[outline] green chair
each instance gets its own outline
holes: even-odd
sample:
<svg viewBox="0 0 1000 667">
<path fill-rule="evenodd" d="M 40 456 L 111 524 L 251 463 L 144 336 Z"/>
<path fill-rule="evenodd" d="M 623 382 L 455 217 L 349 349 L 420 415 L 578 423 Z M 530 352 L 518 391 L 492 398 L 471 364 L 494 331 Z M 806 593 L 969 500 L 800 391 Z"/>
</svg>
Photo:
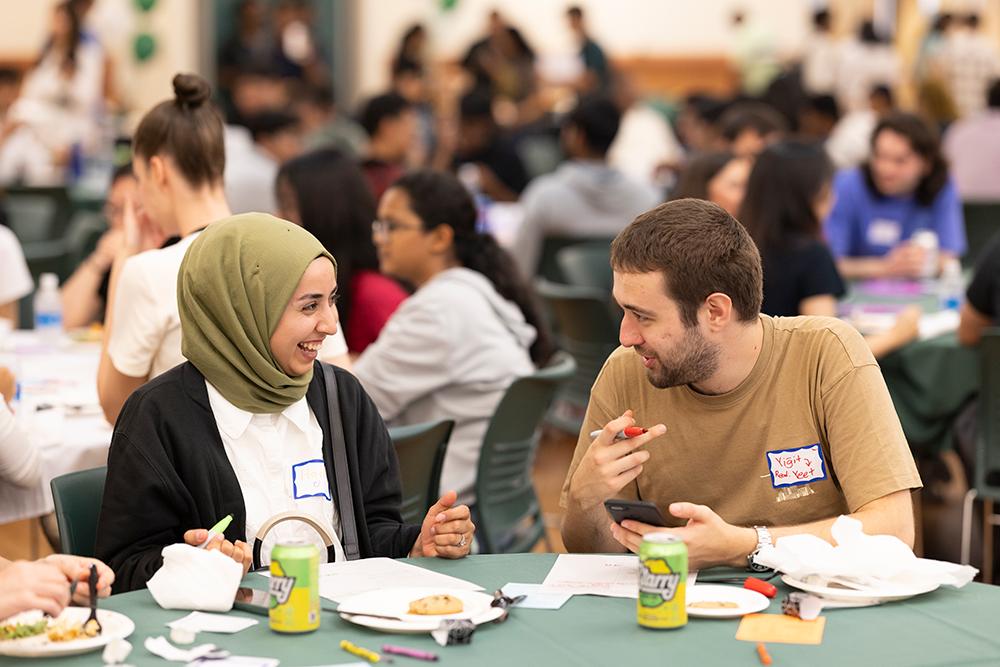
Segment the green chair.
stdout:
<svg viewBox="0 0 1000 667">
<path fill-rule="evenodd" d="M 536 270 L 536 276 L 552 282 L 561 283 L 567 282 L 567 278 L 563 273 L 557 260 L 558 253 L 565 248 L 583 243 L 601 244 L 609 247 L 613 237 L 576 237 L 546 236 L 543 241 L 538 266 Z"/>
<path fill-rule="evenodd" d="M 8 225 L 18 238 L 24 245 L 61 239 L 68 228 L 73 214 L 73 206 L 66 187 L 11 187 L 4 190 L 1 201 L 7 216 Z"/>
<path fill-rule="evenodd" d="M 606 291 L 585 287 L 557 284 L 539 279 L 536 283 L 537 291 L 544 301 L 554 322 L 555 338 L 558 345 L 576 360 L 576 368 L 572 379 L 561 388 L 557 396 L 556 408 L 549 417 L 549 422 L 560 429 L 572 433 L 579 433 L 594 381 L 607 358 L 619 345 L 618 337 L 620 313 Z"/>
<path fill-rule="evenodd" d="M 448 442 L 455 423 L 451 420 L 390 428 L 389 433 L 393 443 L 399 465 L 402 489 L 401 512 L 404 522 L 421 524 L 427 511 L 439 499 L 439 482 Z"/>
<path fill-rule="evenodd" d="M 66 238 L 73 212 L 73 206 L 66 187 L 26 187 L 18 186 L 5 189 L 0 197 L 0 201 L 6 214 L 7 224 L 21 243 L 29 270 L 36 284 L 41 273 L 56 273 L 62 282 L 67 279 L 74 268 L 72 248 Z M 19 327 L 30 329 L 33 325 L 32 296 L 28 295 L 19 303 Z"/>
<path fill-rule="evenodd" d="M 963 265 L 968 268 L 974 266 L 980 253 L 992 236 L 1000 230 L 1000 202 L 964 202 L 963 207 L 963 212 L 968 251 L 963 258 Z"/>
<path fill-rule="evenodd" d="M 59 532 L 60 552 L 72 555 L 94 557 L 97 527 L 107 470 L 106 466 L 92 469 L 71 473 L 54 478 L 51 482 L 51 487 Z"/>
<path fill-rule="evenodd" d="M 484 437 L 478 465 L 475 489 L 477 500 L 471 511 L 477 527 L 476 538 L 481 553 L 519 553 L 529 551 L 545 534 L 545 527 L 532 479 L 532 473 L 541 425 L 560 385 L 572 378 L 576 365 L 572 357 L 561 352 L 556 354 L 551 363 L 529 376 L 518 379 L 509 386 L 493 414 Z"/>
<path fill-rule="evenodd" d="M 979 345 L 981 377 L 978 414 L 978 428 L 976 436 L 976 454 L 971 487 L 966 495 L 962 514 L 961 563 L 968 564 L 971 545 L 971 526 L 974 500 L 978 497 L 984 499 L 983 540 L 983 581 L 992 584 L 993 543 L 992 536 L 993 528 L 1000 525 L 1000 515 L 993 510 L 994 502 L 1000 502 L 1000 328 L 993 328 L 984 333 Z"/>
<path fill-rule="evenodd" d="M 556 253 L 556 261 L 567 283 L 571 285 L 600 289 L 610 294 L 613 286 L 613 274 L 610 265 L 610 245 L 603 242 L 590 242 L 570 246 L 563 248 Z"/>
</svg>

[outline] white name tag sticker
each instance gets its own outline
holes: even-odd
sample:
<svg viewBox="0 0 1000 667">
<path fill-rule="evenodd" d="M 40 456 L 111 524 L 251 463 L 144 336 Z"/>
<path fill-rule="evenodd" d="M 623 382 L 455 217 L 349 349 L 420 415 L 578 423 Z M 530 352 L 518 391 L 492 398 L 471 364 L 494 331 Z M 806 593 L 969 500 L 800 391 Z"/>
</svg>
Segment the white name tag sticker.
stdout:
<svg viewBox="0 0 1000 667">
<path fill-rule="evenodd" d="M 827 479 L 827 473 L 821 447 L 819 443 L 792 449 L 772 451 L 766 453 L 772 485 L 775 488 L 794 486 Z"/>
<path fill-rule="evenodd" d="M 883 219 L 879 218 L 872 221 L 868 227 L 867 234 L 868 242 L 873 245 L 891 247 L 897 245 L 900 240 L 902 232 L 902 226 L 897 220 Z"/>
<path fill-rule="evenodd" d="M 323 459 L 313 459 L 294 464 L 291 469 L 292 477 L 293 499 L 300 499 L 314 497 L 322 497 L 332 501 L 332 496 L 326 473 L 326 467 Z"/>
</svg>

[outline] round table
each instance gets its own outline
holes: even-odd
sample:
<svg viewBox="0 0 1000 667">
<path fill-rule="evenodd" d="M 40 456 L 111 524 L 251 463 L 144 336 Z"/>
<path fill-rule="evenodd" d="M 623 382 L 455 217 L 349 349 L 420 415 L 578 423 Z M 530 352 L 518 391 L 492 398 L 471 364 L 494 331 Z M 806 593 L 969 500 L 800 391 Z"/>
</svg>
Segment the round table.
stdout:
<svg viewBox="0 0 1000 667">
<path fill-rule="evenodd" d="M 572 598 L 559 611 L 513 609 L 506 623 L 480 626 L 469 645 L 440 647 L 427 635 L 390 635 L 348 624 L 333 613 L 323 613 L 321 629 L 308 635 L 284 636 L 271 632 L 262 616 L 258 625 L 235 635 L 199 634 L 198 643 L 211 642 L 238 655 L 279 658 L 283 667 L 326 665 L 358 662 L 337 647 L 342 638 L 367 648 L 378 649 L 386 642 L 439 653 L 440 664 L 483 665 L 758 665 L 755 644 L 734 639 L 739 620 L 692 619 L 685 628 L 668 631 L 645 630 L 636 624 L 635 600 L 581 596 Z M 869 608 L 829 610 L 822 645 L 767 644 L 776 665 L 917 665 L 1000 664 L 1000 635 L 997 631 L 1000 588 L 973 583 L 960 590 L 945 588 L 913 599 Z M 555 554 L 476 555 L 457 561 L 419 559 L 408 562 L 477 583 L 490 593 L 508 582 L 541 583 L 556 558 Z M 184 616 L 186 612 L 161 610 L 145 590 L 112 597 L 101 605 L 128 615 L 136 624 L 136 633 L 129 639 L 135 647 L 127 662 L 135 666 L 167 664 L 142 648 L 145 637 L 168 634 L 165 623 Z M 93 665 L 96 655 L 47 661 L 43 664 Z M 779 598 L 771 602 L 769 613 L 780 613 L 780 598 L 790 590 L 778 581 Z M 266 585 L 259 575 L 250 575 L 251 584 L 261 589 Z M 397 656 L 396 664 L 420 664 Z M 245 612 L 233 610 L 232 614 L 254 618 Z"/>
</svg>

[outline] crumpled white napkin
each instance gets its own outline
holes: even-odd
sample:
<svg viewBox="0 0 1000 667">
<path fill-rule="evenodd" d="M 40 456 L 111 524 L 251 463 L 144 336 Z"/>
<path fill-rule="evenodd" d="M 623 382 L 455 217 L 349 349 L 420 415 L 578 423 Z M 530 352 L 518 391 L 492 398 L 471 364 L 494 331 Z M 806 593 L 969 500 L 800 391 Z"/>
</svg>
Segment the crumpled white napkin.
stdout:
<svg viewBox="0 0 1000 667">
<path fill-rule="evenodd" d="M 814 575 L 826 578 L 836 577 L 871 578 L 884 585 L 917 585 L 929 583 L 962 587 L 971 581 L 978 571 L 972 567 L 941 561 L 917 558 L 906 544 L 894 536 L 865 534 L 860 520 L 841 515 L 830 529 L 837 547 L 809 533 L 778 538 L 776 546 L 764 547 L 755 557 L 754 562 L 775 569 L 798 579 Z"/>
<path fill-rule="evenodd" d="M 144 642 L 144 647 L 150 652 L 166 660 L 174 662 L 191 662 L 216 650 L 215 644 L 204 644 L 188 649 L 180 649 L 174 646 L 162 636 L 155 637 L 147 637 Z"/>
<path fill-rule="evenodd" d="M 165 609 L 176 609 L 223 612 L 231 610 L 243 574 L 242 567 L 230 558 L 215 550 L 209 551 L 185 544 L 173 544 L 162 549 L 163 565 L 147 583 L 147 587 L 158 604 Z"/>
</svg>

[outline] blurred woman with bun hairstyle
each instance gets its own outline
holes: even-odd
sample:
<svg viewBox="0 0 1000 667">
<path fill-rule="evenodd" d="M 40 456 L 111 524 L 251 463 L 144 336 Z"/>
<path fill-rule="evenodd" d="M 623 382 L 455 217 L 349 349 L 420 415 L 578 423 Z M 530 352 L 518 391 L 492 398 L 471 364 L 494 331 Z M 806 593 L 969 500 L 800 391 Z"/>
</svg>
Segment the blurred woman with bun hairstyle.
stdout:
<svg viewBox="0 0 1000 667">
<path fill-rule="evenodd" d="M 105 323 L 106 330 L 98 374 L 98 393 L 106 418 L 113 423 L 128 396 L 148 380 L 182 362 L 180 325 L 176 297 L 177 272 L 186 249 L 206 225 L 232 215 L 222 190 L 225 159 L 222 116 L 211 100 L 211 88 L 203 78 L 193 74 L 177 74 L 173 79 L 174 97 L 156 104 L 142 119 L 133 137 L 133 168 L 138 184 L 138 202 L 128 202 L 124 218 L 125 246 L 113 264 Z M 144 237 L 153 232 L 138 221 L 146 217 L 155 222 L 165 236 L 181 238 L 171 246 L 139 253 Z M 139 203 L 148 216 L 136 216 L 135 203 Z"/>
</svg>

